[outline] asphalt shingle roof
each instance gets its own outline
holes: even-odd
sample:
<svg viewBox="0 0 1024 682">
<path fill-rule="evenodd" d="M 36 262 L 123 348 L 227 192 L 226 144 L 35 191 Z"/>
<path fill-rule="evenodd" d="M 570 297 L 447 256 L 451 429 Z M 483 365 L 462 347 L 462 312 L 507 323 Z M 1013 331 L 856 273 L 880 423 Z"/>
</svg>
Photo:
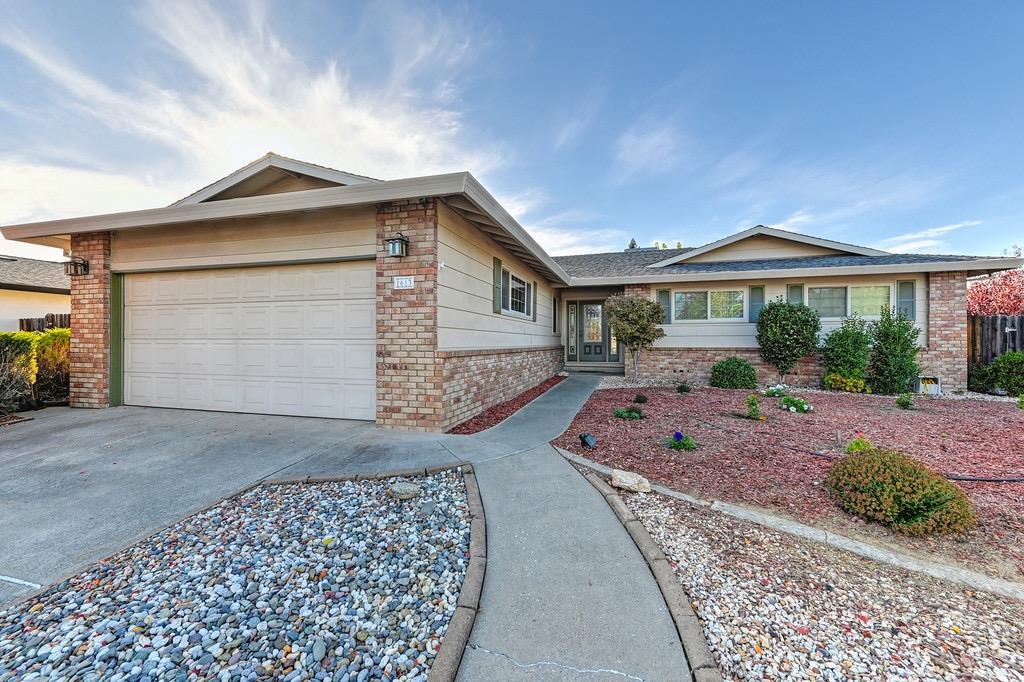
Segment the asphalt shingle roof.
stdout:
<svg viewBox="0 0 1024 682">
<path fill-rule="evenodd" d="M 695 274 L 762 270 L 887 265 L 896 265 L 935 262 L 950 262 L 984 260 L 981 256 L 920 254 L 887 254 L 876 256 L 845 254 L 768 259 L 689 263 L 685 261 L 658 268 L 646 267 L 692 249 L 638 249 L 619 252 L 562 256 L 553 258 L 570 276 L 583 278 L 590 277 L 643 276 L 663 274 Z"/>
<path fill-rule="evenodd" d="M 70 279 L 64 272 L 62 263 L 25 258 L 13 256 L 0 255 L 0 288 L 15 288 L 25 290 L 55 290 L 70 291 Z"/>
</svg>

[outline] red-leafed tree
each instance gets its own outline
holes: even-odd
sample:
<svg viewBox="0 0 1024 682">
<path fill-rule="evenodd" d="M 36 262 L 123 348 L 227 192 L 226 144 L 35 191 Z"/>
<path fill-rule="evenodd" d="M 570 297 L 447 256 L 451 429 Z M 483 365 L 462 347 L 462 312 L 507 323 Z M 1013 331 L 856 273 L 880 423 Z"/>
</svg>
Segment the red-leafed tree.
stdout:
<svg viewBox="0 0 1024 682">
<path fill-rule="evenodd" d="M 969 315 L 1024 315 L 1024 268 L 999 273 L 970 283 L 967 292 L 967 309 Z M 1015 245 L 1008 252 L 1020 258 L 1022 252 L 1021 247 Z"/>
</svg>

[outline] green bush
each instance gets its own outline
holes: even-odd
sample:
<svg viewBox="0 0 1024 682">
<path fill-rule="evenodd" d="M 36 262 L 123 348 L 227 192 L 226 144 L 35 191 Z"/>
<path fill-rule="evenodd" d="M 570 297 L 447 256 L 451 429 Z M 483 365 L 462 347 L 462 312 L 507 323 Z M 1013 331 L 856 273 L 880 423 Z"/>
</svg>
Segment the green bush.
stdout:
<svg viewBox="0 0 1024 682">
<path fill-rule="evenodd" d="M 916 359 L 919 348 L 917 342 L 919 331 L 913 322 L 901 313 L 897 313 L 892 309 L 883 307 L 881 319 L 869 326 L 872 340 L 871 362 L 872 386 L 874 393 L 897 394 L 908 391 L 920 371 Z"/>
<path fill-rule="evenodd" d="M 792 304 L 779 299 L 769 302 L 763 307 L 757 322 L 757 339 L 762 359 L 778 368 L 781 382 L 800 359 L 813 353 L 817 348 L 820 329 L 820 318 L 817 312 L 807 306 L 800 304 Z"/>
<path fill-rule="evenodd" d="M 1023 393 L 1018 396 L 1017 405 L 1018 409 L 1024 410 L 1024 393 Z"/>
<path fill-rule="evenodd" d="M 634 420 L 638 420 L 644 417 L 643 411 L 638 406 L 631 406 L 623 408 L 616 408 L 613 413 L 614 416 L 621 419 Z"/>
<path fill-rule="evenodd" d="M 871 339 L 867 323 L 856 315 L 843 320 L 841 326 L 827 334 L 821 349 L 824 373 L 828 375 L 838 375 L 846 379 L 861 380 L 862 384 L 866 378 L 870 359 Z"/>
<path fill-rule="evenodd" d="M 674 450 L 691 451 L 697 449 L 697 443 L 693 437 L 680 431 L 676 431 L 670 436 L 665 439 L 666 446 Z"/>
<path fill-rule="evenodd" d="M 681 394 L 686 394 L 690 392 L 691 388 L 688 383 L 682 382 L 676 385 L 676 391 Z"/>
<path fill-rule="evenodd" d="M 746 400 L 747 410 L 747 418 L 754 420 L 762 420 L 763 416 L 760 407 L 759 396 L 756 394 L 749 394 Z"/>
<path fill-rule="evenodd" d="M 714 387 L 732 389 L 753 389 L 757 387 L 757 379 L 756 372 L 750 362 L 738 357 L 732 357 L 718 362 L 712 367 L 710 385 Z"/>
<path fill-rule="evenodd" d="M 634 397 L 632 402 L 638 404 L 643 404 L 647 403 L 649 399 L 646 395 L 642 394 L 636 394 Z"/>
<path fill-rule="evenodd" d="M 993 387 L 990 366 L 979 365 L 970 366 L 968 374 L 968 389 L 975 392 L 986 393 L 990 392 Z"/>
<path fill-rule="evenodd" d="M 32 332 L 2 332 L 0 336 L 0 412 L 6 413 L 17 410 L 33 399 L 33 386 L 36 380 L 38 370 L 37 359 L 37 341 L 40 334 Z"/>
<path fill-rule="evenodd" d="M 833 464 L 826 478 L 826 485 L 837 502 L 844 510 L 866 520 L 880 523 L 906 535 L 920 536 L 936 533 L 961 533 L 975 526 L 976 518 L 970 501 L 961 489 L 921 463 L 893 450 L 871 449 L 844 457 Z"/>
<path fill-rule="evenodd" d="M 995 387 L 1005 390 L 1008 395 L 1018 395 L 1024 392 L 1024 352 L 1018 351 L 1012 351 L 999 356 L 989 366 L 991 382 Z"/>
<path fill-rule="evenodd" d="M 872 450 L 875 448 L 869 439 L 861 434 L 857 434 L 845 447 L 844 452 L 847 454 L 855 454 Z"/>
<path fill-rule="evenodd" d="M 841 391 L 855 393 L 863 393 L 866 389 L 866 383 L 864 379 L 859 379 L 846 377 L 834 373 L 825 375 L 822 381 L 822 387 L 827 390 L 836 391 Z"/>
<path fill-rule="evenodd" d="M 901 409 L 909 410 L 913 408 L 914 400 L 912 393 L 901 393 L 895 400 L 895 405 Z"/>
<path fill-rule="evenodd" d="M 38 399 L 48 401 L 62 401 L 68 398 L 69 390 L 71 330 L 66 328 L 55 328 L 40 333 L 36 342 L 36 352 L 38 368 L 35 391 Z"/>
</svg>

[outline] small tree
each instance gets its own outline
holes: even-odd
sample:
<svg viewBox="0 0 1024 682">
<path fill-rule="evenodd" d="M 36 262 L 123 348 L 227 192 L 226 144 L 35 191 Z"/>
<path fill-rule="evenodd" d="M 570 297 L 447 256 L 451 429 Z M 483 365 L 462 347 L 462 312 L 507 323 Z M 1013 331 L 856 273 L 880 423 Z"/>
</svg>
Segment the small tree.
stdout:
<svg viewBox="0 0 1024 682">
<path fill-rule="evenodd" d="M 881 318 L 869 326 L 872 339 L 871 365 L 872 375 L 872 388 L 876 393 L 891 394 L 900 394 L 909 390 L 920 369 L 915 359 L 919 350 L 918 343 L 919 329 L 905 315 L 887 307 L 881 309 Z"/>
<path fill-rule="evenodd" d="M 665 332 L 660 327 L 664 314 L 662 306 L 653 300 L 619 294 L 609 297 L 605 303 L 611 330 L 618 341 L 626 347 L 630 355 L 634 372 L 634 380 L 638 380 L 638 365 L 640 353 L 651 348 L 656 340 L 664 336 Z"/>
<path fill-rule="evenodd" d="M 757 340 L 762 358 L 776 367 L 783 383 L 786 374 L 793 368 L 800 359 L 812 354 L 817 347 L 820 328 L 820 318 L 817 312 L 805 305 L 788 303 L 780 298 L 765 304 L 757 321 Z"/>
</svg>

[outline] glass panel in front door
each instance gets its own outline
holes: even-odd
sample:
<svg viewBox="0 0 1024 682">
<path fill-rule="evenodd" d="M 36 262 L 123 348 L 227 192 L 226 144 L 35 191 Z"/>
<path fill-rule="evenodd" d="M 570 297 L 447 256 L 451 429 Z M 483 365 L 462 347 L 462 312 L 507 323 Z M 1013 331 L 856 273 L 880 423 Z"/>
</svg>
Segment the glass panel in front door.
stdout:
<svg viewBox="0 0 1024 682">
<path fill-rule="evenodd" d="M 582 326 L 581 361 L 605 361 L 603 310 L 602 304 L 588 304 L 582 305 Z"/>
</svg>

